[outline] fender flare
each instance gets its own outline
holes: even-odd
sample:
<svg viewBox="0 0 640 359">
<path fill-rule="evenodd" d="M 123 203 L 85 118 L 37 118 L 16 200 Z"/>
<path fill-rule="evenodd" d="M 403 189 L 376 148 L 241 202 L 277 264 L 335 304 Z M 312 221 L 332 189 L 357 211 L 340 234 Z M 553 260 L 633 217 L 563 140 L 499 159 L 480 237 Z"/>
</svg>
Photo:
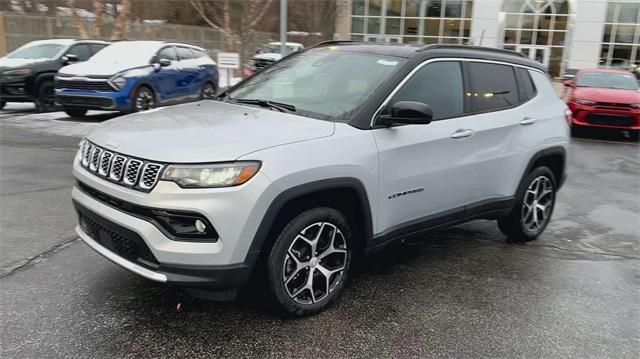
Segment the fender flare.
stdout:
<svg viewBox="0 0 640 359">
<path fill-rule="evenodd" d="M 36 75 L 33 84 L 33 97 L 35 98 L 38 96 L 41 84 L 45 82 L 46 81 L 53 81 L 57 72 L 48 71 L 46 72 L 40 73 Z"/>
<path fill-rule="evenodd" d="M 290 188 L 282 192 L 272 201 L 264 215 L 253 239 L 245 263 L 249 261 L 255 262 L 264 248 L 264 246 L 268 239 L 268 236 L 278 216 L 287 203 L 299 197 L 317 192 L 334 189 L 343 189 L 345 188 L 354 190 L 358 196 L 360 208 L 363 214 L 364 234 L 365 246 L 368 246 L 373 235 L 372 213 L 366 190 L 363 184 L 359 179 L 351 177 L 342 177 L 315 181 Z"/>
<path fill-rule="evenodd" d="M 540 159 L 549 156 L 555 155 L 559 155 L 562 159 L 562 170 L 560 178 L 556 178 L 556 186 L 558 191 L 561 188 L 564 182 L 566 175 L 566 163 L 567 161 L 565 148 L 561 146 L 554 146 L 539 151 L 534 154 L 529 161 L 526 167 L 524 172 L 522 173 L 520 182 L 516 191 L 516 196 L 518 191 L 521 187 L 524 180 L 528 173 L 530 173 L 533 169 L 534 164 Z"/>
</svg>

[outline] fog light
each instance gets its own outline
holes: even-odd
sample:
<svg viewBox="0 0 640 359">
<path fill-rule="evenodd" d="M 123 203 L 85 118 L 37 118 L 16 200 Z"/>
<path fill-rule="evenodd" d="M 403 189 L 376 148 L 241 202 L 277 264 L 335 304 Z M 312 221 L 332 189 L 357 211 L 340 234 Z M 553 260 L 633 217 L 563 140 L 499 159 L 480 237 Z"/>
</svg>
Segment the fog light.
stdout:
<svg viewBox="0 0 640 359">
<path fill-rule="evenodd" d="M 202 233 L 206 231 L 206 226 L 204 222 L 199 219 L 198 218 L 195 222 L 195 226 L 196 230 L 200 233 Z"/>
</svg>

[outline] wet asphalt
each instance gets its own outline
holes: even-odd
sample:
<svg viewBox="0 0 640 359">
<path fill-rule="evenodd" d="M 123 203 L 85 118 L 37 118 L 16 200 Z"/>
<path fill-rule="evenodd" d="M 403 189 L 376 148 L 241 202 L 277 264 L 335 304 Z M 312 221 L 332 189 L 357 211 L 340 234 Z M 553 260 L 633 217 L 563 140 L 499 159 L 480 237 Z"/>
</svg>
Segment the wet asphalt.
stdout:
<svg viewBox="0 0 640 359">
<path fill-rule="evenodd" d="M 220 303 L 193 298 L 179 290 L 144 280 L 110 263 L 78 240 L 72 232 L 76 219 L 70 203 L 71 176 L 70 167 L 78 138 L 51 131 L 63 117 L 44 120 L 37 113 L 0 111 L 0 358 L 84 357 L 256 357 L 345 358 L 349 357 L 492 358 L 637 358 L 640 351 L 640 145 L 617 136 L 575 139 L 571 144 L 567 183 L 560 192 L 554 218 L 540 240 L 524 244 L 508 243 L 492 221 L 477 221 L 395 245 L 360 263 L 338 305 L 314 317 L 287 320 L 272 313 L 262 298 L 249 291 L 236 302 Z M 90 121 L 76 126 L 89 131 L 94 124 Z"/>
</svg>

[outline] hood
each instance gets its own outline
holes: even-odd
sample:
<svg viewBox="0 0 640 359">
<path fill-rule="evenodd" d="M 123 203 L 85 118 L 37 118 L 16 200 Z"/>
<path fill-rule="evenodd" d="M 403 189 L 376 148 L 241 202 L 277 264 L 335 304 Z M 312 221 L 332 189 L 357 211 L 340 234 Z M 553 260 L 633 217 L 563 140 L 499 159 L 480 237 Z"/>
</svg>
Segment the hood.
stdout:
<svg viewBox="0 0 640 359">
<path fill-rule="evenodd" d="M 179 163 L 196 163 L 226 161 L 231 161 L 252 152 L 271 147 L 329 136 L 334 133 L 334 123 L 261 108 L 205 100 L 199 102 L 160 108 L 107 121 L 89 134 L 87 138 L 96 144 L 124 154 L 160 162 Z"/>
<path fill-rule="evenodd" d="M 626 104 L 635 104 L 640 103 L 640 91 L 636 90 L 623 90 L 619 89 L 597 88 L 578 87 L 574 89 L 573 94 L 572 94 L 574 98 L 594 101 L 599 102 L 604 102 Z"/>
<path fill-rule="evenodd" d="M 0 60 L 0 68 L 6 69 L 15 68 L 27 67 L 30 65 L 47 62 L 51 61 L 53 60 L 48 58 L 32 59 L 28 59 L 12 58 L 2 57 Z"/>
<path fill-rule="evenodd" d="M 115 74 L 132 68 L 132 66 L 125 66 L 122 64 L 115 62 L 98 64 L 85 61 L 66 66 L 59 70 L 59 73 L 65 75 L 70 75 L 83 77 L 88 76 L 111 76 Z"/>
<path fill-rule="evenodd" d="M 254 59 L 260 59 L 273 61 L 277 61 L 281 59 L 282 57 L 283 56 L 279 53 L 261 53 L 263 54 L 258 54 L 254 56 Z"/>
</svg>

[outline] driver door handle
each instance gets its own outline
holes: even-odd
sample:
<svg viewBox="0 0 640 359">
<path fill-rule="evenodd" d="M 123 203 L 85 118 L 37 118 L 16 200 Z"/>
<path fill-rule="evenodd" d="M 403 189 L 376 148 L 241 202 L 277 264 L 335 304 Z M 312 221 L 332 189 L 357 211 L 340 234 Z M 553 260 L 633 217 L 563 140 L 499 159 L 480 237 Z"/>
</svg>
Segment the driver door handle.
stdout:
<svg viewBox="0 0 640 359">
<path fill-rule="evenodd" d="M 454 139 L 464 138 L 472 136 L 474 132 L 472 129 L 459 129 L 449 136 Z"/>
<path fill-rule="evenodd" d="M 534 118 L 530 117 L 525 117 L 521 122 L 520 120 L 520 124 L 525 126 L 534 124 L 537 121 Z"/>
</svg>

